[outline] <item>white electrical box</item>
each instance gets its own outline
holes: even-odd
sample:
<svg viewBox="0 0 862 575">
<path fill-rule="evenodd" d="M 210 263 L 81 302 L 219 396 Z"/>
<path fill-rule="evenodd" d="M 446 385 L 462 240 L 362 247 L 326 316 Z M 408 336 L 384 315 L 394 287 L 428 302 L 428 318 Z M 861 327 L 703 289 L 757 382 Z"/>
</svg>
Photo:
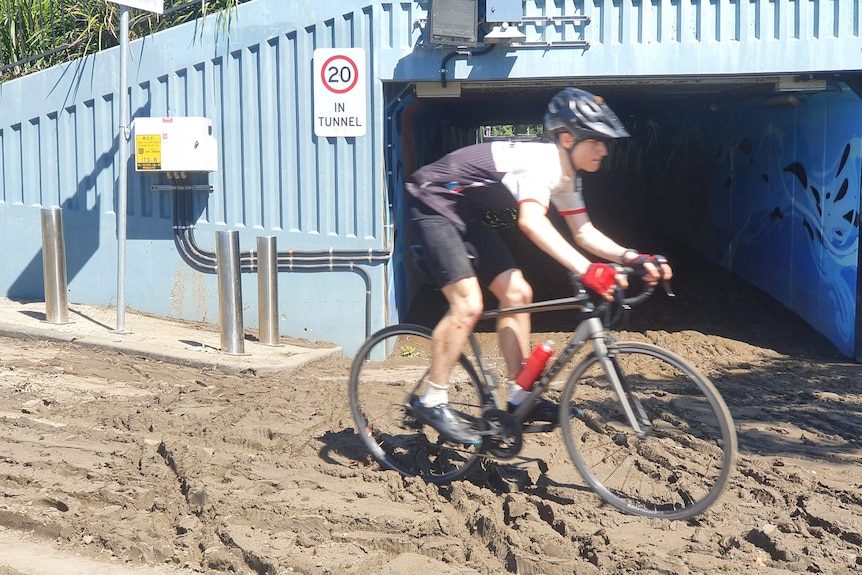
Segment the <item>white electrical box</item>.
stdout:
<svg viewBox="0 0 862 575">
<path fill-rule="evenodd" d="M 201 117 L 143 117 L 134 119 L 132 123 L 132 147 L 135 158 L 136 172 L 217 172 L 217 146 L 212 129 L 212 123 L 209 119 Z"/>
<path fill-rule="evenodd" d="M 486 0 L 486 7 L 485 18 L 486 22 L 495 23 L 506 22 L 513 24 L 523 21 L 524 15 L 524 9 L 522 0 Z"/>
</svg>

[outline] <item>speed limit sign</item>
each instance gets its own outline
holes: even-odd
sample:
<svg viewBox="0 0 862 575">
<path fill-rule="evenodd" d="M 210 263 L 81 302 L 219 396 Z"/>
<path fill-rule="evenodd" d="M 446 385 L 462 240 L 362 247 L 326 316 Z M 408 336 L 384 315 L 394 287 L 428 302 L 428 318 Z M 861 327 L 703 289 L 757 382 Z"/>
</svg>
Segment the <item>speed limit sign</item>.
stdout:
<svg viewBox="0 0 862 575">
<path fill-rule="evenodd" d="M 351 137 L 364 136 L 366 132 L 367 116 L 366 72 L 365 51 L 361 48 L 344 48 L 340 49 L 318 49 L 314 51 L 314 134 L 321 137 Z"/>
</svg>

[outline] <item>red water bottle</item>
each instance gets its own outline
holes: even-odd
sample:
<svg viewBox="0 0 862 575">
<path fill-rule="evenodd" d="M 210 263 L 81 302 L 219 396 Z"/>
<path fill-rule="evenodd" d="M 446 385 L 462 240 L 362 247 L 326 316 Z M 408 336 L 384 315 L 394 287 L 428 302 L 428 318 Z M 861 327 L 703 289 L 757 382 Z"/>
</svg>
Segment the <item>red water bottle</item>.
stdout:
<svg viewBox="0 0 862 575">
<path fill-rule="evenodd" d="M 536 347 L 515 378 L 514 381 L 524 389 L 529 390 L 542 373 L 547 362 L 553 352 L 554 340 L 547 340 Z"/>
</svg>

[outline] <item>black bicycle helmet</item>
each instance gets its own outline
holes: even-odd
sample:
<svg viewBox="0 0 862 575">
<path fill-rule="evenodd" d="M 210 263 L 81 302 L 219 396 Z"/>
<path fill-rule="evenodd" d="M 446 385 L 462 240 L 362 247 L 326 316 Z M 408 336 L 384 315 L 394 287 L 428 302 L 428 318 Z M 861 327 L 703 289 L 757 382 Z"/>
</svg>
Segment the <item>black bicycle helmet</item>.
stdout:
<svg viewBox="0 0 862 575">
<path fill-rule="evenodd" d="M 554 140 L 563 130 L 571 133 L 577 140 L 592 139 L 604 141 L 620 138 L 629 137 L 630 135 L 613 111 L 607 106 L 603 98 L 582 90 L 569 87 L 553 97 L 549 103 L 544 119 L 545 136 Z"/>
</svg>

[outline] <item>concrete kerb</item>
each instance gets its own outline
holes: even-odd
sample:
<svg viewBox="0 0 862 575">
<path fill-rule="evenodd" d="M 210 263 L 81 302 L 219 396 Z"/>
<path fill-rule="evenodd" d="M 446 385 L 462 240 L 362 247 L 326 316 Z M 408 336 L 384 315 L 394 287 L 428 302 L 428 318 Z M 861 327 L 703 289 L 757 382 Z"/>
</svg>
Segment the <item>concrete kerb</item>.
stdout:
<svg viewBox="0 0 862 575">
<path fill-rule="evenodd" d="M 343 357 L 343 348 L 330 344 L 308 344 L 284 338 L 284 343 L 274 346 L 261 344 L 246 335 L 244 354 L 227 354 L 219 350 L 220 336 L 213 326 L 148 315 L 130 315 L 129 332 L 119 333 L 109 329 L 116 309 L 77 305 L 70 306 L 75 320 L 66 324 L 51 324 L 44 321 L 44 302 L 21 302 L 0 298 L 0 336 L 26 340 L 66 343 L 89 348 L 100 348 L 163 362 L 203 369 L 214 369 L 229 373 L 252 371 L 256 373 L 285 373 L 316 362 Z"/>
<path fill-rule="evenodd" d="M 189 351 L 207 355 L 201 359 L 138 346 L 91 337 L 78 337 L 45 330 L 0 324 L 0 336 L 11 338 L 74 344 L 81 347 L 106 349 L 126 354 L 198 369 L 211 369 L 231 373 L 250 371 L 260 374 L 271 373 L 289 373 L 304 366 L 329 359 L 336 359 L 342 357 L 342 347 L 323 348 L 304 348 L 292 347 L 301 351 L 275 361 L 254 358 L 252 353 L 246 356 L 228 356 L 215 349 L 207 347 L 199 352 Z"/>
</svg>

